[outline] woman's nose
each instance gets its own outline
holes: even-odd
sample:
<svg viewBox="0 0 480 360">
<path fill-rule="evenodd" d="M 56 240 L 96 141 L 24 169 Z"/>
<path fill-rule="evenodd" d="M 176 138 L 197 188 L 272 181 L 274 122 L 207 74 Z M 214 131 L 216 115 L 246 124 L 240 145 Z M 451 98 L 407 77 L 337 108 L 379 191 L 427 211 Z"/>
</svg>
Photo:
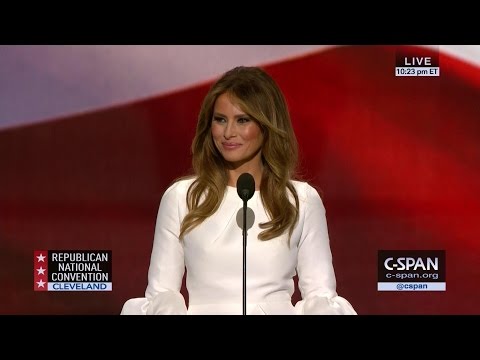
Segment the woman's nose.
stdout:
<svg viewBox="0 0 480 360">
<path fill-rule="evenodd" d="M 225 125 L 224 137 L 227 139 L 236 136 L 236 130 L 235 123 L 233 122 L 227 122 L 226 127 Z"/>
</svg>

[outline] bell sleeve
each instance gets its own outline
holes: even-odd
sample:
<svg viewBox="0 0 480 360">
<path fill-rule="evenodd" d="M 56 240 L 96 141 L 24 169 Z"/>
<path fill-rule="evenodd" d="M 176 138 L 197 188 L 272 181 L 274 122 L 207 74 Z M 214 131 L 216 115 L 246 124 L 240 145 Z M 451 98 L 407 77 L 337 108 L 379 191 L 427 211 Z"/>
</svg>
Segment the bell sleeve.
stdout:
<svg viewBox="0 0 480 360">
<path fill-rule="evenodd" d="M 295 306 L 296 313 L 307 315 L 355 315 L 357 314 L 350 303 L 344 298 L 339 296 L 336 291 L 336 280 L 332 260 L 332 254 L 330 248 L 325 208 L 321 199 L 317 191 L 311 186 L 307 184 L 305 200 L 303 229 L 298 246 L 298 256 L 297 269 L 299 290 L 302 296 L 302 300 L 298 301 Z"/>
<path fill-rule="evenodd" d="M 179 195 L 179 183 L 175 183 L 166 190 L 161 200 L 157 216 L 152 250 L 148 275 L 148 283 L 144 298 L 136 298 L 128 300 L 123 306 L 121 314 L 128 315 L 187 315 L 187 310 L 185 301 L 180 291 L 185 268 L 183 247 L 179 239 L 180 227 L 180 201 L 186 201 L 183 195 Z"/>
</svg>

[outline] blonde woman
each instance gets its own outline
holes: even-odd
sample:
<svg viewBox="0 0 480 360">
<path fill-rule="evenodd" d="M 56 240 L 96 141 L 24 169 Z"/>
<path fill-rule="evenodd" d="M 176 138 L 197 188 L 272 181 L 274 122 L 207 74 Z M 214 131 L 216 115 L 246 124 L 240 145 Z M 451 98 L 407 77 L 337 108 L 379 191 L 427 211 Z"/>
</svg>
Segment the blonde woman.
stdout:
<svg viewBox="0 0 480 360">
<path fill-rule="evenodd" d="M 223 75 L 211 88 L 203 101 L 192 146 L 194 175 L 175 181 L 164 193 L 159 206 L 145 297 L 127 300 L 121 314 L 242 314 L 246 310 L 246 314 L 357 314 L 350 303 L 336 293 L 336 281 L 333 267 L 324 205 L 317 191 L 307 183 L 296 180 L 297 144 L 285 98 L 279 87 L 269 74 L 257 67 L 236 67 Z M 243 216 L 243 201 L 236 192 L 237 180 L 242 173 L 250 173 L 254 180 L 255 190 L 247 206 L 248 240 L 246 249 L 246 294 L 243 294 L 242 232 Z M 291 299 L 294 289 L 293 277 L 297 274 L 302 299 L 293 306 Z M 188 309 L 180 292 L 184 271 L 187 270 L 186 284 L 189 296 Z"/>
</svg>

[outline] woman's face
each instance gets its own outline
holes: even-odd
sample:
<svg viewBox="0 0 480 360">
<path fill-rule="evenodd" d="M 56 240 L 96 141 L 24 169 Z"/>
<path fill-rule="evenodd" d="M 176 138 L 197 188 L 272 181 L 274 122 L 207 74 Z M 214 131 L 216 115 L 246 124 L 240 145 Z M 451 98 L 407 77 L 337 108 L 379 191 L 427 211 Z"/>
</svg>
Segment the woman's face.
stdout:
<svg viewBox="0 0 480 360">
<path fill-rule="evenodd" d="M 224 93 L 218 97 L 215 103 L 211 128 L 212 135 L 215 145 L 226 161 L 231 163 L 235 168 L 245 164 L 254 165 L 261 165 L 261 149 L 263 142 L 263 135 L 259 125 L 232 102 L 231 96 Z"/>
</svg>

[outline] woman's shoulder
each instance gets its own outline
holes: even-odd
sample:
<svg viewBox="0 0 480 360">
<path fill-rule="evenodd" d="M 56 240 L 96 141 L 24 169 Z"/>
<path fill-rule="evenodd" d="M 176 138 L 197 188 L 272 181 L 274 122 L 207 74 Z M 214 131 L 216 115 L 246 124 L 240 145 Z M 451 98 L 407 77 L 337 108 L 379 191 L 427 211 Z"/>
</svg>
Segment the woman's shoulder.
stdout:
<svg viewBox="0 0 480 360">
<path fill-rule="evenodd" d="M 314 186 L 307 182 L 303 181 L 296 181 L 292 180 L 292 183 L 296 189 L 300 204 L 301 207 L 308 206 L 308 207 L 313 206 L 318 206 L 324 209 L 324 204 L 323 200 L 321 196 L 321 192 Z"/>
<path fill-rule="evenodd" d="M 291 180 L 291 182 L 297 192 L 297 195 L 301 198 L 307 198 L 318 193 L 317 189 L 309 183 L 305 181 L 295 180 Z"/>
<path fill-rule="evenodd" d="M 196 177 L 192 176 L 188 176 L 190 177 L 185 177 L 175 180 L 165 191 L 164 195 L 166 195 L 172 193 L 186 195 L 187 191 L 191 184 L 195 181 Z"/>
</svg>

